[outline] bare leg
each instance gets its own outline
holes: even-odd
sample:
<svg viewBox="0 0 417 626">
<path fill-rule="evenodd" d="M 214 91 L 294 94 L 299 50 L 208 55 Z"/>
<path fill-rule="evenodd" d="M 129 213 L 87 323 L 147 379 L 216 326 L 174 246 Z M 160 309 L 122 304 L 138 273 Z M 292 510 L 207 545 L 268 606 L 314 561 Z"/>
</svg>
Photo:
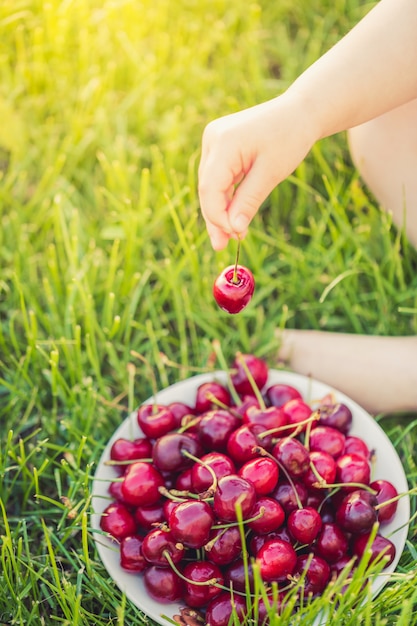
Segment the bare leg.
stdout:
<svg viewBox="0 0 417 626">
<path fill-rule="evenodd" d="M 292 370 L 305 375 L 309 375 L 345 393 L 372 413 L 417 410 L 417 337 L 383 337 L 312 331 L 287 330 L 281 336 L 282 344 L 279 356 Z M 410 242 L 417 247 L 417 99 L 378 118 L 351 130 L 349 134 L 349 142 L 354 162 L 364 180 L 383 209 L 391 211 L 398 229 L 404 228 Z"/>
<path fill-rule="evenodd" d="M 287 330 L 281 335 L 282 345 L 279 357 L 295 371 L 301 374 L 309 375 L 343 392 L 370 412 L 375 413 L 409 410 L 417 410 L 417 337 L 384 337 L 302 330 Z"/>
</svg>

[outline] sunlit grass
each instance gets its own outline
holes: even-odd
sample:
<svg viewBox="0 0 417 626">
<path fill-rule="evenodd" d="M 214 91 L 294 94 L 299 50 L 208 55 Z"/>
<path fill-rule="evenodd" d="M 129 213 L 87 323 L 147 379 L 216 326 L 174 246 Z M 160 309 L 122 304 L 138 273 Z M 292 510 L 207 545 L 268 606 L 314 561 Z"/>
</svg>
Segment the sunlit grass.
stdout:
<svg viewBox="0 0 417 626">
<path fill-rule="evenodd" d="M 90 482 L 105 442 L 129 411 L 153 392 L 152 369 L 161 388 L 212 362 L 214 340 L 218 340 L 227 359 L 238 350 L 255 352 L 273 365 L 277 344 L 273 331 L 279 326 L 401 335 L 417 332 L 416 253 L 369 196 L 351 165 L 343 136 L 320 142 L 292 177 L 272 193 L 242 245 L 241 257 L 256 276 L 254 303 L 238 316 L 229 317 L 217 308 L 210 293 L 214 275 L 234 258 L 234 245 L 217 255 L 211 250 L 199 212 L 196 179 L 202 129 L 210 119 L 276 95 L 369 8 L 358 0 L 241 3 L 236 0 L 152 0 L 4 0 L 0 5 L 0 500 L 0 624 L 136 625 L 152 623 L 117 590 L 98 559 L 89 529 Z M 374 601 L 352 610 L 349 624 L 409 624 L 416 614 L 414 534 L 415 520 L 396 577 Z M 410 485 L 417 481 L 415 460 L 416 422 L 411 416 L 379 417 L 380 424 L 390 435 L 404 463 Z"/>
</svg>

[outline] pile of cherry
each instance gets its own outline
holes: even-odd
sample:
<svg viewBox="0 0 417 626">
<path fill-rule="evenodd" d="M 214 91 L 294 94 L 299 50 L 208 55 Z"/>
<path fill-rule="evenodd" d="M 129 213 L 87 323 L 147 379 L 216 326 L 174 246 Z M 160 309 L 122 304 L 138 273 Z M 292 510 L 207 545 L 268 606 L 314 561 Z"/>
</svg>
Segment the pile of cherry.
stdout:
<svg viewBox="0 0 417 626">
<path fill-rule="evenodd" d="M 363 440 L 351 434 L 352 413 L 348 407 L 329 398 L 312 408 L 294 387 L 283 384 L 267 385 L 268 369 L 264 361 L 252 355 L 237 354 L 229 373 L 233 388 L 214 380 L 197 387 L 194 407 L 177 401 L 167 405 L 145 404 L 138 409 L 137 420 L 143 436 L 134 440 L 118 439 L 112 445 L 110 454 L 116 477 L 108 489 L 112 499 L 101 517 L 101 528 L 119 544 L 121 565 L 125 570 L 142 574 L 148 594 L 161 603 L 180 602 L 204 615 L 204 623 L 211 626 L 227 626 L 233 609 L 244 617 L 247 610 L 246 595 L 252 584 L 254 562 L 266 586 L 276 582 L 282 594 L 303 577 L 305 596 L 321 594 L 330 580 L 351 562 L 360 559 L 367 547 L 371 550 L 371 561 L 384 555 L 387 567 L 395 557 L 395 545 L 379 532 L 379 528 L 393 519 L 399 497 L 394 486 L 387 480 L 371 478 L 372 452 Z M 261 600 L 258 606 L 260 624 L 265 617 L 266 609 Z"/>
</svg>

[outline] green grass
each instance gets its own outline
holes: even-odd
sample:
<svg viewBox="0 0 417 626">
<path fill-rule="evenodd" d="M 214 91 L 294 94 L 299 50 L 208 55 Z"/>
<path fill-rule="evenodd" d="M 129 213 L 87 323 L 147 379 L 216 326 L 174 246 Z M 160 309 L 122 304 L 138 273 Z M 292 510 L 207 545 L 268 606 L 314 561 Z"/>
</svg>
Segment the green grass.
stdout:
<svg viewBox="0 0 417 626">
<path fill-rule="evenodd" d="M 253 304 L 236 318 L 220 312 L 210 295 L 215 274 L 234 258 L 234 245 L 219 254 L 211 250 L 199 212 L 196 177 L 202 129 L 209 120 L 279 94 L 301 71 L 351 27 L 370 6 L 357 0 L 310 0 L 245 3 L 235 0 L 3 0 L 0 6 L 0 526 L 0 624 L 89 626 L 151 624 L 114 586 L 98 558 L 89 526 L 91 479 L 100 454 L 113 431 L 130 410 L 152 393 L 153 385 L 148 366 L 133 353 L 141 354 L 153 369 L 159 388 L 186 377 L 211 363 L 215 339 L 228 359 L 238 350 L 255 352 L 273 365 L 277 347 L 274 331 L 277 326 L 347 331 L 357 333 L 404 335 L 417 333 L 417 255 L 363 187 L 350 161 L 343 136 L 320 141 L 294 175 L 271 194 L 242 245 L 241 260 L 253 270 L 257 285 Z M 353 610 L 349 623 L 372 625 L 417 623 L 415 519 L 397 573 L 376 600 Z M 416 483 L 416 416 L 379 416 L 379 420 L 400 453 L 411 486 Z"/>
</svg>

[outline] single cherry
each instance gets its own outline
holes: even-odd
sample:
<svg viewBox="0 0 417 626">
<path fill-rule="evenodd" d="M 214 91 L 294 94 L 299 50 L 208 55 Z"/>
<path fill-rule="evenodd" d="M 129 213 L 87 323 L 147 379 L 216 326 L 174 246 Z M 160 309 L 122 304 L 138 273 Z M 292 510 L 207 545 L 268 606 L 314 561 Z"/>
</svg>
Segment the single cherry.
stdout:
<svg viewBox="0 0 417 626">
<path fill-rule="evenodd" d="M 104 510 L 100 519 L 100 528 L 105 532 L 110 534 L 114 538 L 118 540 L 135 533 L 136 529 L 136 522 L 131 512 L 125 505 L 120 502 L 112 502 Z"/>
<path fill-rule="evenodd" d="M 174 415 L 167 406 L 155 404 L 145 404 L 140 406 L 137 412 L 137 420 L 138 424 L 145 436 L 151 439 L 155 439 L 165 434 L 175 428 L 175 420 Z"/>
<path fill-rule="evenodd" d="M 230 406 L 231 402 L 231 394 L 225 386 L 218 382 L 214 381 L 210 381 L 199 385 L 196 392 L 195 407 L 194 411 L 198 414 L 204 413 L 218 408 L 221 406 Z"/>
<path fill-rule="evenodd" d="M 266 399 L 270 405 L 275 406 L 280 408 L 289 401 L 293 399 L 302 399 L 301 393 L 295 388 L 293 386 L 282 383 L 274 383 L 266 390 L 265 395 Z"/>
<path fill-rule="evenodd" d="M 285 520 L 285 512 L 279 502 L 273 498 L 266 496 L 262 496 L 257 499 L 251 516 L 256 519 L 254 519 L 247 524 L 250 529 L 259 534 L 267 534 L 281 527 Z"/>
<path fill-rule="evenodd" d="M 152 443 L 147 437 L 142 437 L 132 440 L 124 438 L 118 438 L 112 445 L 110 451 L 110 457 L 112 461 L 120 462 L 119 468 L 124 472 L 127 464 L 122 464 L 125 462 L 143 459 L 151 457 L 152 451 Z"/>
<path fill-rule="evenodd" d="M 299 478 L 306 473 L 310 466 L 310 454 L 308 450 L 301 441 L 293 437 L 284 437 L 279 439 L 272 450 L 272 455 L 291 477 L 295 478 Z"/>
<path fill-rule="evenodd" d="M 159 488 L 164 486 L 164 480 L 160 472 L 150 463 L 143 461 L 138 461 L 128 466 L 122 484 L 121 490 L 124 501 L 133 506 L 151 505 L 157 503 L 161 496 Z"/>
<path fill-rule="evenodd" d="M 310 555 L 306 554 L 298 556 L 294 574 L 295 573 L 302 575 L 305 571 L 304 590 L 306 595 L 311 594 L 314 596 L 321 593 L 325 588 L 330 578 L 331 571 L 329 565 L 326 560 L 316 555 Z"/>
<path fill-rule="evenodd" d="M 174 539 L 186 546 L 192 548 L 200 548 L 204 546 L 209 539 L 211 529 L 214 522 L 214 515 L 211 507 L 206 501 L 192 500 L 186 500 L 179 503 L 169 512 L 168 525 Z"/>
<path fill-rule="evenodd" d="M 204 414 L 198 424 L 197 431 L 199 440 L 207 451 L 213 451 L 224 452 L 226 451 L 229 438 L 241 422 L 239 417 L 224 409 L 217 409 Z"/>
<path fill-rule="evenodd" d="M 329 426 L 319 425 L 310 432 L 309 445 L 310 450 L 321 450 L 326 452 L 335 458 L 339 457 L 345 450 L 345 435 L 339 430 Z"/>
<path fill-rule="evenodd" d="M 386 560 L 385 567 L 389 566 L 394 560 L 396 553 L 395 545 L 387 538 L 379 534 L 377 534 L 371 542 L 371 533 L 366 533 L 355 537 L 353 544 L 353 553 L 360 559 L 363 557 L 365 550 L 369 548 L 371 552 L 370 564 L 378 558 L 382 558 Z"/>
<path fill-rule="evenodd" d="M 220 528 L 212 529 L 209 540 L 204 547 L 208 560 L 213 562 L 221 566 L 227 565 L 236 559 L 241 554 L 242 546 L 240 532 L 237 525 L 231 525 L 225 528 Z"/>
<path fill-rule="evenodd" d="M 156 524 L 159 524 L 165 521 L 164 510 L 162 501 L 159 501 L 154 504 L 147 506 L 141 506 L 135 507 L 134 512 L 134 517 L 136 521 L 140 528 L 146 531 L 150 530 L 155 527 Z"/>
<path fill-rule="evenodd" d="M 232 460 L 224 454 L 219 452 L 212 452 L 204 455 L 191 467 L 191 482 L 193 489 L 196 493 L 201 493 L 213 486 L 214 478 L 212 474 L 213 472 L 217 480 L 218 478 L 236 473 L 236 469 Z"/>
<path fill-rule="evenodd" d="M 378 504 L 378 521 L 382 524 L 386 524 L 392 520 L 397 510 L 398 502 L 398 491 L 392 483 L 383 479 L 377 479 L 370 483 L 370 488 L 376 491 L 376 497 Z"/>
<path fill-rule="evenodd" d="M 363 489 L 357 489 L 348 493 L 341 502 L 336 511 L 335 521 L 344 531 L 356 534 L 366 533 L 370 531 L 375 522 L 377 522 L 378 516 L 377 512 L 375 508 L 377 501 L 376 496 L 370 492 Z"/>
<path fill-rule="evenodd" d="M 316 538 L 322 527 L 322 520 L 319 512 L 315 509 L 311 507 L 306 507 L 302 508 L 296 509 L 290 513 L 287 522 L 288 529 L 292 537 L 301 544 L 311 544 Z"/>
<path fill-rule="evenodd" d="M 122 538 L 120 542 L 120 564 L 122 568 L 132 572 L 142 572 L 149 566 L 149 562 L 146 561 L 142 553 L 142 549 L 143 537 L 136 535 L 131 535 Z"/>
<path fill-rule="evenodd" d="M 279 474 L 279 468 L 277 463 L 272 459 L 265 457 L 259 457 L 251 459 L 241 466 L 238 472 L 239 476 L 243 477 L 254 485 L 256 492 L 258 496 L 270 494 L 278 484 Z"/>
<path fill-rule="evenodd" d="M 240 507 L 243 520 L 251 516 L 255 505 L 256 497 L 256 492 L 253 484 L 241 477 L 235 474 L 220 478 L 214 495 L 213 504 L 213 508 L 214 514 L 221 520 L 231 522 L 238 520 L 237 507 Z"/>
<path fill-rule="evenodd" d="M 158 470 L 166 472 L 180 472 L 192 465 L 194 461 L 186 454 L 188 453 L 195 457 L 201 456 L 202 449 L 198 439 L 191 434 L 176 432 L 170 432 L 158 438 L 154 445 L 152 453 L 153 463 Z"/>
<path fill-rule="evenodd" d="M 267 582 L 284 580 L 293 573 L 297 562 L 297 555 L 292 545 L 288 541 L 277 539 L 270 539 L 262 546 L 256 556 L 256 560 L 259 566 L 262 579 Z"/>
<path fill-rule="evenodd" d="M 338 525 L 334 523 L 324 523 L 316 541 L 316 553 L 323 558 L 329 563 L 335 563 L 340 561 L 347 554 L 349 546 L 348 537 Z"/>
<path fill-rule="evenodd" d="M 166 567 L 161 567 L 156 565 L 152 565 L 144 571 L 144 583 L 147 591 L 150 596 L 157 601 L 164 604 L 178 601 L 183 597 L 184 591 L 184 582 L 173 569 Z"/>
<path fill-rule="evenodd" d="M 148 532 L 143 539 L 142 546 L 142 556 L 151 564 L 168 567 L 171 562 L 175 564 L 180 562 L 184 556 L 185 550 L 184 545 L 174 539 L 170 531 L 162 530 L 157 528 Z M 170 556 L 168 561 L 167 554 Z"/>
<path fill-rule="evenodd" d="M 331 426 L 338 429 L 345 434 L 349 431 L 353 420 L 352 412 L 348 406 L 342 403 L 337 403 L 333 404 L 323 405 L 320 408 L 320 417 L 319 424 L 324 425 Z"/>
<path fill-rule="evenodd" d="M 235 264 L 226 267 L 217 277 L 213 285 L 213 295 L 220 308 L 230 314 L 236 314 L 243 310 L 248 304 L 252 298 L 254 292 L 255 284 L 254 278 L 252 272 L 244 266 Z"/>
<path fill-rule="evenodd" d="M 183 572 L 183 576 L 187 579 L 184 584 L 184 600 L 187 605 L 191 607 L 198 608 L 205 606 L 212 599 L 220 595 L 223 589 L 218 585 L 223 585 L 224 581 L 223 575 L 219 567 L 214 563 L 207 561 L 197 561 L 188 563 L 184 568 Z"/>
<path fill-rule="evenodd" d="M 242 396 L 249 395 L 253 395 L 258 390 L 262 390 L 268 379 L 269 370 L 265 361 L 252 354 L 245 354 L 238 352 L 231 366 L 231 380 L 234 387 L 238 394 Z M 253 387 L 255 384 L 255 390 Z"/>
<path fill-rule="evenodd" d="M 241 623 L 244 623 L 247 611 L 246 603 L 246 599 L 240 595 L 234 594 L 233 595 L 227 591 L 222 591 L 217 597 L 211 600 L 207 606 L 206 612 L 205 623 L 208 626 L 227 626 L 231 623 L 231 618 L 232 614 L 237 615 Z"/>
</svg>

